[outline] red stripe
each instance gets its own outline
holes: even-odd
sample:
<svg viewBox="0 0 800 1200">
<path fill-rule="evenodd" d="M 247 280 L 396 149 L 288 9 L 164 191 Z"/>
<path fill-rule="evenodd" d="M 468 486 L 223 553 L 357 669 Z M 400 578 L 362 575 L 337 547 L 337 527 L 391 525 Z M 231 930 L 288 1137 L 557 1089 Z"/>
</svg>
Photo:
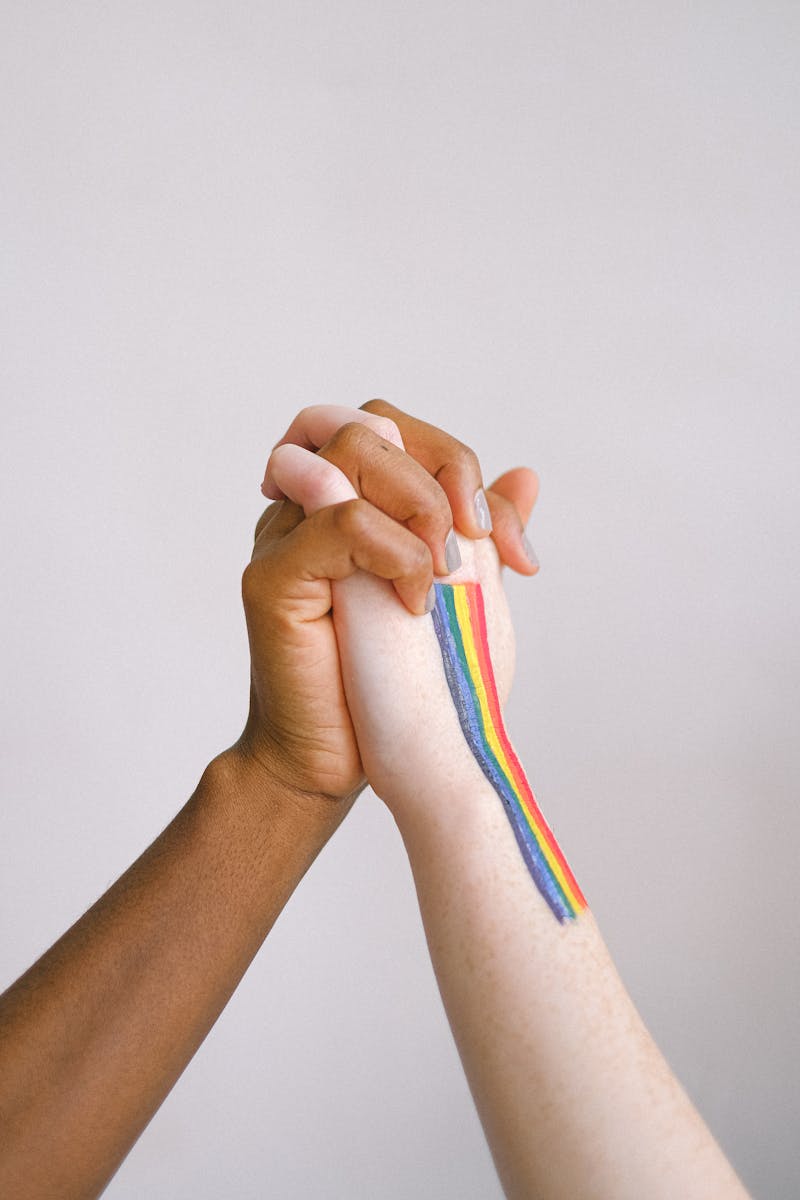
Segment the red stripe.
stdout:
<svg viewBox="0 0 800 1200">
<path fill-rule="evenodd" d="M 564 856 L 537 803 L 524 771 L 510 743 L 503 723 L 489 651 L 487 627 L 482 592 L 479 583 L 464 583 L 466 591 L 474 638 L 491 714 L 497 734 L 512 770 L 514 784 L 518 787 L 531 814 L 536 831 L 542 834 L 557 860 L 575 898 L 581 907 L 586 907 L 586 901 Z"/>
</svg>

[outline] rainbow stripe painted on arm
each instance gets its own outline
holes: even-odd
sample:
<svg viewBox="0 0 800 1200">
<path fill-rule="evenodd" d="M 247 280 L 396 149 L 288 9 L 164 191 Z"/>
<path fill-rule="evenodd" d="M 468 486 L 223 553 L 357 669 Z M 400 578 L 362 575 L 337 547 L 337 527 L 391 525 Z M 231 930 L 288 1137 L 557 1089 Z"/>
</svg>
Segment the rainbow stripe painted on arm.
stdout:
<svg viewBox="0 0 800 1200">
<path fill-rule="evenodd" d="M 479 583 L 471 582 L 453 585 L 435 583 L 436 602 L 432 615 L 448 685 L 465 738 L 484 774 L 500 797 L 524 860 L 539 890 L 560 922 L 573 918 L 587 907 L 586 901 L 551 831 L 546 823 L 504 728 L 489 651 L 483 596 Z"/>
</svg>

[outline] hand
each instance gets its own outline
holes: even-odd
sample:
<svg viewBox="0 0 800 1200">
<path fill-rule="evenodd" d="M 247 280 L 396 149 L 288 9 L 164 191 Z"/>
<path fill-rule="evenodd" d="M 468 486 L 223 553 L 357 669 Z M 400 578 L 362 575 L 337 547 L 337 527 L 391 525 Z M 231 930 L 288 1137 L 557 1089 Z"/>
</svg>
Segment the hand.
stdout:
<svg viewBox="0 0 800 1200">
<path fill-rule="evenodd" d="M 526 575 L 534 574 L 539 565 L 524 534 L 524 528 L 538 495 L 539 481 L 535 472 L 525 467 L 508 470 L 485 491 L 479 461 L 472 449 L 437 427 L 409 415 L 385 401 L 374 398 L 355 410 L 338 406 L 315 406 L 302 410 L 277 445 L 292 444 L 314 451 L 335 435 L 349 439 L 348 463 L 357 466 L 356 457 L 369 452 L 353 428 L 345 435 L 338 433 L 344 424 L 361 421 L 416 460 L 439 484 L 449 504 L 455 529 L 470 538 L 485 538 L 490 530 L 502 564 Z M 285 495 L 276 483 L 270 458 L 262 489 L 267 498 L 278 499 Z M 352 482 L 358 491 L 357 473 Z"/>
<path fill-rule="evenodd" d="M 276 606 L 296 631 L 291 638 L 285 625 L 257 659 L 281 668 L 292 686 L 281 689 L 298 703 L 288 710 L 273 703 L 266 722 L 271 750 L 282 748 L 284 761 L 324 770 L 327 786 L 314 789 L 342 797 L 342 788 L 362 786 L 364 764 L 371 782 L 382 795 L 399 767 L 412 765 L 405 748 L 413 742 L 418 774 L 420 766 L 419 709 L 405 708 L 405 726 L 396 702 L 418 681 L 420 688 L 442 672 L 431 621 L 420 621 L 434 566 L 440 575 L 448 574 L 444 545 L 455 518 L 480 540 L 458 539 L 465 564 L 454 578 L 480 578 L 484 584 L 493 648 L 498 660 L 501 689 L 509 687 L 514 642 L 499 580 L 499 557 L 529 574 L 534 570 L 521 547 L 521 529 L 536 498 L 537 476 L 523 468 L 507 473 L 485 496 L 494 524 L 493 538 L 480 526 L 473 499 L 482 482 L 473 452 L 440 431 L 392 409 L 398 420 L 379 434 L 363 412 L 320 407 L 302 412 L 271 456 L 264 487 L 269 494 L 291 497 L 287 520 L 292 531 L 304 529 L 310 546 L 315 525 L 323 537 L 346 530 L 343 558 L 329 544 L 327 572 L 305 571 L 306 613 L 294 595 Z M 267 511 L 261 531 L 261 554 L 253 561 L 271 560 L 271 580 L 262 580 L 262 599 L 273 594 L 283 529 Z M 429 738 L 446 758 L 448 744 L 460 754 L 465 747 L 456 723 L 456 731 Z M 452 703 L 430 698 L 431 721 L 453 718 Z M 264 680 L 251 701 L 251 724 L 256 703 L 282 694 Z M 400 432 L 429 470 L 398 448 Z M 362 713 L 357 744 L 347 701 Z M 343 687 L 339 645 L 350 658 Z M 270 635 L 276 605 L 271 623 L 264 612 L 256 623 Z M 393 677 L 403 684 L 399 693 L 385 687 Z M 357 617 L 360 628 L 354 638 L 348 631 Z M 256 624 L 248 610 L 252 646 Z M 339 641 L 337 645 L 330 613 L 331 603 Z M 357 685 L 350 669 L 358 658 Z M 309 516 L 299 524 L 299 505 Z"/>
</svg>

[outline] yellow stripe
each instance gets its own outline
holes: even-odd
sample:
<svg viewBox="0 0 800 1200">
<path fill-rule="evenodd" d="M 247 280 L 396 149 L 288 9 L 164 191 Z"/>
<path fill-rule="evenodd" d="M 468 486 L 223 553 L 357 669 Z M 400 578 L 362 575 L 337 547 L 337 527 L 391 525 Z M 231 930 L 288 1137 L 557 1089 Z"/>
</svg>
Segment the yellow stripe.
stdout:
<svg viewBox="0 0 800 1200">
<path fill-rule="evenodd" d="M 572 889 L 550 847 L 538 830 L 536 822 L 517 784 L 493 722 L 478 658 L 465 586 L 453 585 L 454 602 L 467 661 L 481 711 L 484 733 L 493 752 L 519 800 L 528 823 L 549 866 L 576 912 L 583 907 Z"/>
</svg>

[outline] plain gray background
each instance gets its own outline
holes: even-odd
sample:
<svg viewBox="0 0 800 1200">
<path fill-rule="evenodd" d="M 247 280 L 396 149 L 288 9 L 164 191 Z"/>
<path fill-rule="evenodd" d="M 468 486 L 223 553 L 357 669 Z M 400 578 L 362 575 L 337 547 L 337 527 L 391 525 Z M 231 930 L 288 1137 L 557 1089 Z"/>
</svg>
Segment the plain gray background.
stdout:
<svg viewBox="0 0 800 1200">
<path fill-rule="evenodd" d="M 798 1096 L 796 857 L 798 844 L 798 262 L 800 9 L 792 3 L 159 3 L 3 4 L 0 43 L 2 342 L 2 837 L 0 845 L 0 984 L 10 982 L 111 883 L 185 802 L 209 759 L 237 738 L 246 716 L 248 657 L 239 586 L 263 500 L 258 489 L 269 450 L 299 406 L 314 402 L 358 404 L 376 394 L 448 428 L 479 450 L 487 480 L 512 464 L 534 465 L 543 484 L 529 532 L 543 565 L 537 579 L 507 579 L 519 640 L 518 677 L 508 716 L 512 736 L 642 1015 L 744 1179 L 760 1197 L 793 1196 Z M 402 844 L 382 805 L 368 792 L 297 891 L 218 1024 L 108 1189 L 113 1200 L 284 1197 L 477 1200 L 501 1195 L 436 993 Z"/>
</svg>

